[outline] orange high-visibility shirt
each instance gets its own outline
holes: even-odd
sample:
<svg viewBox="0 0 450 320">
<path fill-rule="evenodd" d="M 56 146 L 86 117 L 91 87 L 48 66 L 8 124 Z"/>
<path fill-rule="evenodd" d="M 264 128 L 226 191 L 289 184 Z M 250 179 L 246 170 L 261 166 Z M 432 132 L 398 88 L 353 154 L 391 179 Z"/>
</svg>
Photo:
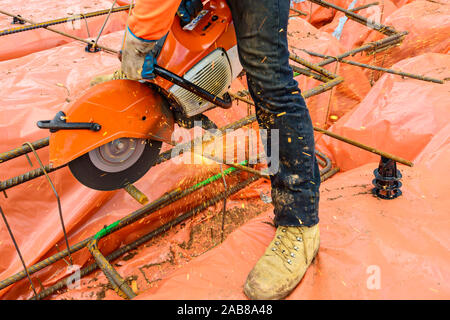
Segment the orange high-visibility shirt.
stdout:
<svg viewBox="0 0 450 320">
<path fill-rule="evenodd" d="M 135 5 L 129 18 L 128 23 L 130 30 L 138 37 L 148 40 L 157 40 L 163 37 L 169 30 L 173 22 L 177 10 L 182 0 L 136 0 Z"/>
</svg>

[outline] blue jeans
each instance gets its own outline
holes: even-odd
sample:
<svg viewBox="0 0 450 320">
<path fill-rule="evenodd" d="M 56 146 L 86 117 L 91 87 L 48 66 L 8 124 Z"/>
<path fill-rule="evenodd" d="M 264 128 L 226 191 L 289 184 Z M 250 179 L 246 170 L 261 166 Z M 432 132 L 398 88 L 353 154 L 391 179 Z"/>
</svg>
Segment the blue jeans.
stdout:
<svg viewBox="0 0 450 320">
<path fill-rule="evenodd" d="M 246 72 L 249 90 L 256 105 L 256 114 L 260 128 L 268 129 L 269 137 L 271 130 L 279 129 L 279 170 L 271 176 L 272 192 L 272 201 L 274 206 L 275 222 L 276 226 L 313 226 L 319 222 L 318 212 L 320 173 L 315 153 L 314 139 L 312 122 L 305 102 L 300 92 L 297 81 L 293 77 L 293 72 L 289 64 L 289 54 L 287 40 L 287 28 L 290 4 L 290 0 L 227 0 L 232 12 L 238 43 L 239 58 Z M 266 146 L 266 153 L 270 154 L 271 145 Z"/>
</svg>

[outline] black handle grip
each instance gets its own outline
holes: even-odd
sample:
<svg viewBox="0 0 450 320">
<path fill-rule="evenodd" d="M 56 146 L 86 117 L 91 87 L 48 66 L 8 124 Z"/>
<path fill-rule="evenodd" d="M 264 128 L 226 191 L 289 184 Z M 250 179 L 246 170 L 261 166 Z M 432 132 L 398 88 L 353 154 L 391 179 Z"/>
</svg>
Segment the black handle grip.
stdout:
<svg viewBox="0 0 450 320">
<path fill-rule="evenodd" d="M 193 83 L 173 73 L 172 72 L 157 65 L 154 65 L 154 73 L 159 76 L 185 89 L 214 104 L 222 108 L 228 109 L 232 106 L 232 102 L 231 98 L 228 93 L 223 94 L 224 99 L 218 97 L 205 90 Z"/>
<path fill-rule="evenodd" d="M 42 120 L 37 122 L 37 126 L 42 129 L 49 129 L 53 132 L 59 130 L 66 130 L 85 129 L 94 131 L 98 131 L 102 128 L 99 124 L 95 123 L 77 123 L 75 122 L 71 123 L 67 123 L 55 124 L 50 122 L 52 121 L 48 120 Z"/>
<path fill-rule="evenodd" d="M 101 125 L 96 123 L 74 122 L 66 122 L 64 112 L 60 111 L 56 115 L 53 120 L 42 120 L 37 122 L 37 126 L 42 129 L 50 129 L 50 132 L 55 132 L 59 130 L 75 130 L 84 129 L 94 131 L 96 132 L 101 130 Z"/>
</svg>

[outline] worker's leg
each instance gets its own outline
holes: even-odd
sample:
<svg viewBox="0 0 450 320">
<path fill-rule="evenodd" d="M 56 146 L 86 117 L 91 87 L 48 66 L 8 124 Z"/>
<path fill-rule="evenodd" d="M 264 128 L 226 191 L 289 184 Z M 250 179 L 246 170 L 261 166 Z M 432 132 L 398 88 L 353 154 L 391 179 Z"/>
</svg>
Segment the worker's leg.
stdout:
<svg viewBox="0 0 450 320">
<path fill-rule="evenodd" d="M 293 72 L 289 65 L 289 55 L 287 43 L 287 24 L 289 12 L 289 0 L 230 0 L 238 41 L 238 45 L 241 62 L 247 74 L 249 90 L 257 106 L 257 114 L 260 127 L 279 130 L 279 170 L 272 179 L 273 200 L 275 208 L 276 224 L 285 226 L 314 225 L 318 222 L 318 207 L 320 176 L 316 159 L 314 155 L 314 143 L 313 128 L 307 107 L 298 87 L 298 83 L 293 78 Z"/>
<path fill-rule="evenodd" d="M 258 277 L 270 277 L 270 266 L 275 266 L 278 262 L 291 269 L 293 261 L 292 257 L 296 255 L 299 247 L 305 247 L 305 252 L 301 256 L 306 255 L 306 266 L 302 266 L 296 273 L 304 273 L 318 248 L 318 210 L 320 174 L 314 152 L 314 140 L 313 129 L 308 109 L 298 87 L 298 83 L 293 78 L 293 72 L 289 65 L 289 56 L 287 40 L 287 28 L 290 0 L 228 0 L 232 12 L 238 40 L 239 57 L 247 75 L 249 90 L 256 105 L 257 116 L 260 127 L 271 130 L 279 130 L 279 168 L 272 178 L 272 195 L 276 226 L 289 226 L 297 228 L 278 228 L 277 236 L 285 239 L 280 242 L 275 239 L 268 251 L 278 252 L 284 250 L 283 254 L 273 256 L 279 258 L 270 258 L 270 252 L 266 252 L 265 256 L 269 256 L 268 261 L 259 262 L 247 279 L 246 292 L 251 298 L 273 298 L 285 296 L 288 292 L 274 292 L 272 297 L 270 291 L 279 291 L 281 288 L 270 288 L 270 283 L 258 283 Z M 301 234 L 312 239 L 312 243 L 301 244 Z M 304 274 L 299 274 L 300 279 L 289 279 L 290 283 L 299 281 Z M 272 273 L 281 273 L 276 267 Z M 281 280 L 277 278 L 273 278 L 273 282 Z M 276 263 L 270 259 L 278 259 Z"/>
</svg>

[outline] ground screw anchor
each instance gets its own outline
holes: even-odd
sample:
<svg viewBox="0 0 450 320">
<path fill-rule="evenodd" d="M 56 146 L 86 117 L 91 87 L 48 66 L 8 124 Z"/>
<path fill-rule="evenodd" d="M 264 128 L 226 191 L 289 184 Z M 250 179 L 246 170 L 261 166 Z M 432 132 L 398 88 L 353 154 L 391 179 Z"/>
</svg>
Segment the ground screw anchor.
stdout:
<svg viewBox="0 0 450 320">
<path fill-rule="evenodd" d="M 375 187 L 372 189 L 372 193 L 377 197 L 383 199 L 394 199 L 398 197 L 402 194 L 401 188 L 402 184 L 399 180 L 403 177 L 400 172 L 397 168 L 396 161 L 382 156 L 379 164 L 378 168 L 374 170 L 375 179 L 372 182 Z"/>
</svg>

